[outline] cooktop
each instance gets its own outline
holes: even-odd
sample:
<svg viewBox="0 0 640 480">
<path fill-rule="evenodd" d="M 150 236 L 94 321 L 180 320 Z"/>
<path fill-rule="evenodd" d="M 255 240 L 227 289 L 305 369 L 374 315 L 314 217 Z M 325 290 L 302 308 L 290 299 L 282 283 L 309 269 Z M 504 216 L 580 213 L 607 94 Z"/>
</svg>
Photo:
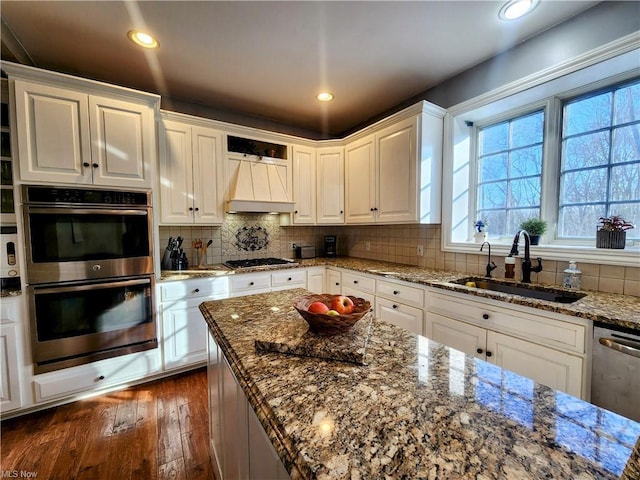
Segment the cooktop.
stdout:
<svg viewBox="0 0 640 480">
<path fill-rule="evenodd" d="M 269 257 L 267 258 L 259 258 L 240 260 L 227 260 L 222 264 L 232 269 L 247 268 L 265 266 L 271 266 L 289 264 L 293 265 L 297 265 L 296 261 L 279 258 Z"/>
</svg>

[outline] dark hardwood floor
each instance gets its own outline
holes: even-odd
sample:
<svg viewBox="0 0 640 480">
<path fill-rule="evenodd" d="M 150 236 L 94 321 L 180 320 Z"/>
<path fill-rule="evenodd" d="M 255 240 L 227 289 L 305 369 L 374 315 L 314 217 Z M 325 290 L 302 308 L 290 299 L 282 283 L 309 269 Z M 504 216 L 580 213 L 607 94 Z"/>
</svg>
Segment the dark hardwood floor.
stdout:
<svg viewBox="0 0 640 480">
<path fill-rule="evenodd" d="M 208 445 L 208 412 L 206 368 L 133 387 L 120 391 L 4 421 L 0 425 L 0 443 L 1 473 L 11 471 L 19 478 L 58 479 L 65 480 L 76 479 L 117 480 L 159 479 L 194 480 L 214 478 Z"/>
</svg>

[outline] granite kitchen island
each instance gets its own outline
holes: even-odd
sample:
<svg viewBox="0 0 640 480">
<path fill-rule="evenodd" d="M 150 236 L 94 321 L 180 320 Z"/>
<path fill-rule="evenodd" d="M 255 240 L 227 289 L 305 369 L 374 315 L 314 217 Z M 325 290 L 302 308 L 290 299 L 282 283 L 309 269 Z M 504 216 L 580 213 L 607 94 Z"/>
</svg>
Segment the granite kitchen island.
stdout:
<svg viewBox="0 0 640 480">
<path fill-rule="evenodd" d="M 363 359 L 365 364 L 256 350 L 256 343 L 275 334 L 286 339 L 289 331 L 293 336 L 307 325 L 292 306 L 294 298 L 309 292 L 299 289 L 206 302 L 199 307 L 208 325 L 213 346 L 223 357 L 287 472 L 294 478 L 324 479 L 427 478 L 510 478 L 613 479 L 622 476 L 627 463 L 638 465 L 632 451 L 640 435 L 640 424 L 472 357 L 382 321 L 372 320 Z M 363 344 L 352 347 L 362 353 Z M 312 354 L 323 356 L 317 348 Z"/>
</svg>

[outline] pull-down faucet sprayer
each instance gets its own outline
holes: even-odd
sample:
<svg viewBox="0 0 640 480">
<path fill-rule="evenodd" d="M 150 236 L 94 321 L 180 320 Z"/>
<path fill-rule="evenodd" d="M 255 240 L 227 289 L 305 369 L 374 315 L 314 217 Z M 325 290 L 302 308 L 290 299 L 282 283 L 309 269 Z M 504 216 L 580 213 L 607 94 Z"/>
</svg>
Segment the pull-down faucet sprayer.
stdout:
<svg viewBox="0 0 640 480">
<path fill-rule="evenodd" d="M 519 230 L 515 235 L 511 251 L 510 256 L 519 256 L 518 246 L 520 235 L 523 234 L 525 239 L 525 255 L 522 261 L 522 283 L 531 283 L 531 272 L 538 272 L 542 271 L 542 261 L 541 257 L 537 257 L 538 266 L 532 267 L 530 256 L 530 238 L 529 233 L 525 230 Z"/>
</svg>

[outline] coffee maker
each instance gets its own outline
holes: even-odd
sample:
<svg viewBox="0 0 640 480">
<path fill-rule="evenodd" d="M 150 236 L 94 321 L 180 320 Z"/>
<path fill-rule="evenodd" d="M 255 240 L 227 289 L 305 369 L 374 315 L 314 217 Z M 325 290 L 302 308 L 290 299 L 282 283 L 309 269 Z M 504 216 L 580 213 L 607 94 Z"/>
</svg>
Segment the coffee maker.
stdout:
<svg viewBox="0 0 640 480">
<path fill-rule="evenodd" d="M 337 236 L 333 235 L 328 235 L 324 237 L 324 241 L 322 251 L 324 257 L 333 257 L 333 258 L 337 257 Z"/>
</svg>

